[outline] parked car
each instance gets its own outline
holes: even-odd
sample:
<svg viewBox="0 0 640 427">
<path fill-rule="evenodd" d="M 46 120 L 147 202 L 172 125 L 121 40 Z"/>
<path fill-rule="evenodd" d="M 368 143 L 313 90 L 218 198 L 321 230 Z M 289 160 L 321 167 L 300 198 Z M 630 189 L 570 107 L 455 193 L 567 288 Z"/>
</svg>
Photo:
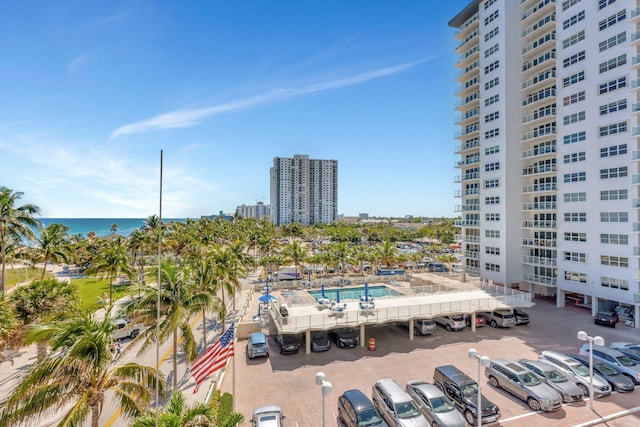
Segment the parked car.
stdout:
<svg viewBox="0 0 640 427">
<path fill-rule="evenodd" d="M 429 427 L 429 423 L 413 400 L 401 387 L 398 383 L 391 379 L 382 379 L 375 383 L 372 389 L 372 399 L 374 404 L 378 409 L 388 424 L 395 427 Z"/>
<path fill-rule="evenodd" d="M 256 332 L 249 334 L 248 338 L 247 347 L 247 357 L 250 359 L 261 356 L 265 357 L 269 357 L 269 351 L 266 334 L 260 332 Z"/>
<path fill-rule="evenodd" d="M 553 365 L 541 360 L 535 360 L 519 359 L 517 363 L 530 370 L 540 379 L 556 390 L 561 395 L 563 402 L 570 403 L 582 401 L 584 397 L 582 391 L 575 383 L 568 380 L 565 374 Z"/>
<path fill-rule="evenodd" d="M 437 327 L 435 321 L 432 319 L 415 319 L 413 323 L 414 325 L 413 327 L 414 335 L 418 336 L 425 335 L 429 335 L 436 331 Z"/>
<path fill-rule="evenodd" d="M 630 392 L 635 390 L 634 380 L 625 375 L 609 363 L 594 358 L 593 363 L 593 370 L 607 381 L 615 392 Z M 577 360 L 587 367 L 589 367 L 589 360 L 588 356 L 575 355 L 571 354 L 570 356 Z"/>
<path fill-rule="evenodd" d="M 492 359 L 489 366 L 485 368 L 485 375 L 489 380 L 490 385 L 494 387 L 499 387 L 507 391 L 526 402 L 529 407 L 535 411 L 554 411 L 562 408 L 562 399 L 559 393 L 540 379 L 528 369 L 516 363 L 503 359 Z"/>
<path fill-rule="evenodd" d="M 311 351 L 316 352 L 321 352 L 329 350 L 331 347 L 331 341 L 326 331 L 313 331 L 310 333 L 311 337 L 311 341 L 310 345 L 311 347 Z"/>
<path fill-rule="evenodd" d="M 602 325 L 611 327 L 615 328 L 619 320 L 618 314 L 614 311 L 598 311 L 594 318 L 594 323 L 597 325 Z"/>
<path fill-rule="evenodd" d="M 513 313 L 515 317 L 516 321 L 516 325 L 524 325 L 529 324 L 530 320 L 530 315 L 521 309 L 517 307 L 513 309 Z"/>
<path fill-rule="evenodd" d="M 638 363 L 640 363 L 640 344 L 636 344 L 627 342 L 614 342 L 609 345 L 610 348 L 613 348 L 628 356 Z"/>
<path fill-rule="evenodd" d="M 438 317 L 434 318 L 434 321 L 444 327 L 449 331 L 458 331 L 463 330 L 466 326 L 464 319 L 462 315 L 454 315 L 450 316 L 446 316 Z"/>
<path fill-rule="evenodd" d="M 615 349 L 593 345 L 593 358 L 606 362 L 612 365 L 623 374 L 630 378 L 635 384 L 640 384 L 640 364 L 636 363 L 633 359 L 626 355 Z M 582 355 L 588 356 L 590 350 L 590 346 L 588 343 L 581 346 L 579 354 Z"/>
<path fill-rule="evenodd" d="M 477 409 L 478 397 L 478 383 L 453 365 L 440 366 L 435 368 L 433 377 L 434 383 L 453 402 L 458 410 L 463 413 L 466 420 L 470 425 L 476 425 L 478 413 Z M 498 406 L 489 400 L 483 395 L 481 395 L 481 421 L 483 424 L 496 422 L 501 416 Z"/>
<path fill-rule="evenodd" d="M 516 321 L 514 313 L 511 309 L 497 309 L 490 312 L 483 313 L 489 325 L 494 328 L 498 327 L 510 327 L 516 325 Z"/>
<path fill-rule="evenodd" d="M 256 427 L 280 427 L 284 426 L 283 421 L 286 417 L 285 417 L 281 408 L 272 404 L 267 406 L 262 406 L 258 408 L 253 412 L 251 420 L 251 424 Z"/>
<path fill-rule="evenodd" d="M 589 373 L 589 369 L 576 360 L 562 353 L 554 351 L 543 351 L 538 358 L 550 363 L 555 366 L 580 388 L 584 396 L 589 396 L 590 378 Z M 611 394 L 611 388 L 607 381 L 599 375 L 594 373 L 593 377 L 594 397 L 603 397 Z"/>
<path fill-rule="evenodd" d="M 634 312 L 635 310 L 634 306 L 629 306 L 619 305 L 615 307 L 614 311 L 620 316 L 628 317 L 633 319 L 634 317 Z"/>
<path fill-rule="evenodd" d="M 347 327 L 341 328 L 334 329 L 329 332 L 329 336 L 331 337 L 338 347 L 343 348 L 352 348 L 356 347 L 359 343 L 359 338 L 358 331 L 351 327 Z"/>
<path fill-rule="evenodd" d="M 430 263 L 428 266 L 428 271 L 431 272 L 445 272 L 445 268 L 443 264 L 441 263 Z"/>
<path fill-rule="evenodd" d="M 125 319 L 121 318 L 113 321 L 114 326 L 114 330 L 112 332 L 112 336 L 114 340 L 120 340 L 126 338 L 134 339 L 145 329 L 144 324 L 140 323 L 133 323 Z"/>
<path fill-rule="evenodd" d="M 357 389 L 351 389 L 344 392 L 338 399 L 338 420 L 347 427 L 388 427 L 382 416 L 371 400 L 362 392 Z"/>
<path fill-rule="evenodd" d="M 300 346 L 299 342 L 296 336 L 292 334 L 277 334 L 275 338 L 276 342 L 280 349 L 280 354 L 293 354 L 298 353 Z"/>
<path fill-rule="evenodd" d="M 405 390 L 414 400 L 420 408 L 423 414 L 432 426 L 465 427 L 465 419 L 460 412 L 456 409 L 455 405 L 439 388 L 432 384 L 420 380 L 407 383 Z"/>
<path fill-rule="evenodd" d="M 486 325 L 486 318 L 481 314 L 483 313 L 476 313 L 476 319 L 475 326 L 477 327 L 481 327 Z M 471 327 L 472 314 L 466 314 L 464 317 L 465 323 L 467 327 Z"/>
</svg>

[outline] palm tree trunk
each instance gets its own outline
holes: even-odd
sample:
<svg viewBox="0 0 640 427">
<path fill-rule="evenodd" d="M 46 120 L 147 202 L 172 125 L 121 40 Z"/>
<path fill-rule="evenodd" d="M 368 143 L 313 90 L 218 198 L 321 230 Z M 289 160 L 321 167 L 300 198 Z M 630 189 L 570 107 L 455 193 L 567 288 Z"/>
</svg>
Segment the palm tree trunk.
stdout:
<svg viewBox="0 0 640 427">
<path fill-rule="evenodd" d="M 178 338 L 177 329 L 174 329 L 173 334 L 173 390 L 178 390 L 177 385 L 177 356 L 178 342 Z"/>
<path fill-rule="evenodd" d="M 113 279 L 114 278 L 110 277 L 109 282 L 109 291 L 110 289 L 109 296 L 109 304 L 110 306 L 113 302 L 113 284 L 112 286 Z"/>
<path fill-rule="evenodd" d="M 203 343 L 204 347 L 203 352 L 207 350 L 207 344 L 206 339 L 207 335 L 206 326 L 206 310 L 204 307 L 202 310 L 203 318 L 202 322 L 203 330 Z"/>
<path fill-rule="evenodd" d="M 37 346 L 37 359 L 38 361 L 42 360 L 46 357 L 47 353 L 47 347 L 46 343 L 38 342 L 36 346 Z"/>
<path fill-rule="evenodd" d="M 42 272 L 41 279 L 44 279 L 45 274 L 47 265 L 47 261 L 48 261 L 46 257 L 45 260 Z"/>
<path fill-rule="evenodd" d="M 0 291 L 4 296 L 5 290 L 5 280 L 6 258 L 6 253 L 5 246 L 4 242 L 0 242 L 1 250 L 1 266 L 0 287 Z"/>
<path fill-rule="evenodd" d="M 91 423 L 92 427 L 99 427 L 100 407 L 100 405 L 96 403 L 91 405 Z"/>
</svg>

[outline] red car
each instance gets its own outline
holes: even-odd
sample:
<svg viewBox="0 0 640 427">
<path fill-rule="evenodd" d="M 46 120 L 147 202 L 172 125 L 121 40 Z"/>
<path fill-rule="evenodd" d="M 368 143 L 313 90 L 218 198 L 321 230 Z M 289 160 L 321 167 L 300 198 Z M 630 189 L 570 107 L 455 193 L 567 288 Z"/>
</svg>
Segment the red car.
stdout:
<svg viewBox="0 0 640 427">
<path fill-rule="evenodd" d="M 476 327 L 481 327 L 486 325 L 486 319 L 482 314 L 478 313 L 476 315 Z M 471 327 L 471 318 L 472 318 L 471 314 L 466 314 L 464 318 L 465 318 L 465 322 L 468 327 Z"/>
</svg>

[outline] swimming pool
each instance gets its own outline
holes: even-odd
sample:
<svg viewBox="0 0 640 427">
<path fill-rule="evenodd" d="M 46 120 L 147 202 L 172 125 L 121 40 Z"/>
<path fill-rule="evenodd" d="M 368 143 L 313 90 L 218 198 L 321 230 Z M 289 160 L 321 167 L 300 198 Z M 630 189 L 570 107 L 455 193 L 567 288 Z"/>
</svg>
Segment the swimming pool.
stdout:
<svg viewBox="0 0 640 427">
<path fill-rule="evenodd" d="M 343 288 L 335 289 L 337 288 L 325 288 L 325 297 L 331 300 L 337 299 L 337 292 L 339 291 L 341 300 L 359 300 L 360 296 L 364 296 L 365 292 L 364 286 L 359 287 Z M 368 296 L 376 298 L 390 296 L 397 296 L 402 294 L 383 285 L 381 286 L 368 286 Z M 322 290 L 314 291 L 307 291 L 307 293 L 315 299 L 322 298 Z"/>
</svg>

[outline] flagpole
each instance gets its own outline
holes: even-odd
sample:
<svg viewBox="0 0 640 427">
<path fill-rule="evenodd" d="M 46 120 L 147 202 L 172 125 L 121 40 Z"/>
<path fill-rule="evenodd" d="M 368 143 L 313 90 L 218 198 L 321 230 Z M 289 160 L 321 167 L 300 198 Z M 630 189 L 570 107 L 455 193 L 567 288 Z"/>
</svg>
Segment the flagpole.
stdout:
<svg viewBox="0 0 640 427">
<path fill-rule="evenodd" d="M 160 334 L 160 305 L 161 271 L 161 253 L 162 231 L 162 194 L 163 172 L 163 151 L 161 148 L 160 153 L 160 177 L 159 212 L 158 251 L 158 266 L 157 289 L 156 324 L 156 378 L 155 401 L 155 423 L 156 427 L 159 427 L 159 383 L 160 361 L 159 336 Z"/>
<path fill-rule="evenodd" d="M 235 350 L 234 352 L 234 356 L 231 361 L 232 365 L 232 397 L 233 395 L 232 402 L 232 409 L 235 414 L 236 411 L 236 390 L 235 386 L 236 382 L 236 377 L 235 356 Z M 235 336 L 231 341 L 230 345 L 235 345 Z M 234 329 L 234 333 L 235 335 L 235 331 Z"/>
</svg>

